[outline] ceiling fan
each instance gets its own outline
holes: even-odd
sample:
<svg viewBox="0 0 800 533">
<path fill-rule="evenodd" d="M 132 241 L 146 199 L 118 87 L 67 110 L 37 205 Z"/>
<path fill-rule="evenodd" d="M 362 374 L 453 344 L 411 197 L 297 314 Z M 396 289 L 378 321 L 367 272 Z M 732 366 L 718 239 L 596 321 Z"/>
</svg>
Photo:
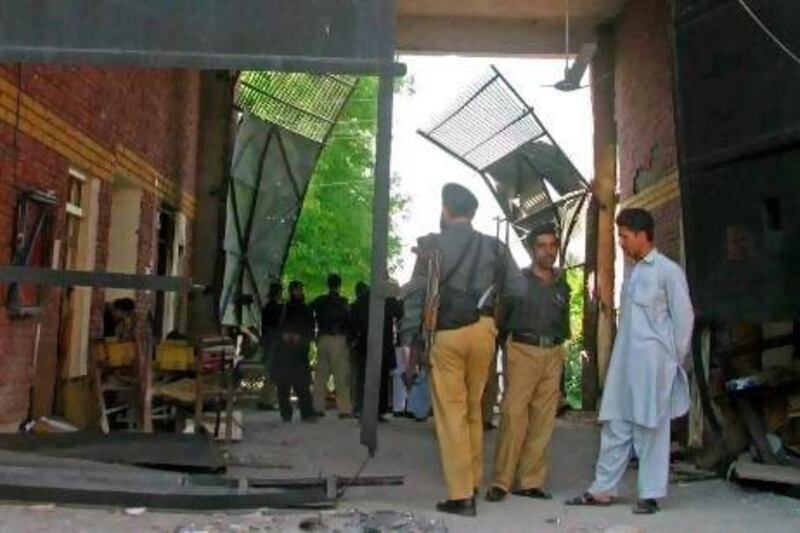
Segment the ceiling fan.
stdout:
<svg viewBox="0 0 800 533">
<path fill-rule="evenodd" d="M 581 85 L 581 81 L 597 49 L 596 43 L 586 43 L 582 45 L 578 54 L 570 66 L 569 59 L 569 33 L 570 27 L 569 0 L 565 0 L 566 7 L 565 12 L 565 63 L 564 78 L 553 85 L 545 85 L 545 87 L 553 87 L 561 91 L 568 92 L 587 87 L 590 85 Z"/>
</svg>

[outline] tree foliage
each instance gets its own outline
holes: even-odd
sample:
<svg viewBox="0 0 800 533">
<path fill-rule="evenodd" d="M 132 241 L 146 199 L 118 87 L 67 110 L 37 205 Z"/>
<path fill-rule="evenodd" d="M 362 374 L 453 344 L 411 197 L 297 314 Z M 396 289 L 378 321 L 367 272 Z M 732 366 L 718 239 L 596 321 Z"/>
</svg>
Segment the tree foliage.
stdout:
<svg viewBox="0 0 800 533">
<path fill-rule="evenodd" d="M 570 268 L 566 273 L 568 284 L 571 290 L 570 305 L 570 324 L 572 336 L 566 344 L 567 358 L 565 362 L 565 387 L 568 404 L 575 409 L 580 409 L 582 400 L 582 359 L 584 348 L 583 337 L 584 273 L 582 267 Z"/>
<path fill-rule="evenodd" d="M 370 282 L 370 271 L 374 182 L 374 150 L 377 116 L 377 80 L 373 78 L 362 78 L 344 109 L 328 143 L 323 150 L 311 180 L 284 270 L 284 280 L 298 279 L 305 284 L 307 294 L 312 296 L 326 292 L 325 281 L 329 272 L 337 272 L 342 276 L 344 283 L 343 292 L 351 295 L 355 282 L 360 281 Z M 397 268 L 400 252 L 400 240 L 391 228 L 389 239 L 389 261 L 391 267 Z M 391 201 L 391 212 L 395 214 L 403 210 L 408 199 L 393 193 Z"/>
</svg>

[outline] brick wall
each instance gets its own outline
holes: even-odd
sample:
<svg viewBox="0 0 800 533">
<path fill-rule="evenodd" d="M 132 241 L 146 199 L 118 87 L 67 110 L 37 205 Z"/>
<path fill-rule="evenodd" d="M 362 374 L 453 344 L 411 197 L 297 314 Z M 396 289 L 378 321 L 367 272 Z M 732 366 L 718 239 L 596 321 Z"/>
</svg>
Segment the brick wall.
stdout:
<svg viewBox="0 0 800 533">
<path fill-rule="evenodd" d="M 680 200 L 676 198 L 651 209 L 651 212 L 655 220 L 656 229 L 655 234 L 655 242 L 660 251 L 677 262 L 681 262 L 682 251 L 681 228 L 680 222 L 681 212 Z"/>
<path fill-rule="evenodd" d="M 670 0 L 637 0 L 628 2 L 616 25 L 615 102 L 618 140 L 619 174 L 619 193 L 623 203 L 632 206 L 641 205 L 651 210 L 656 220 L 656 245 L 666 254 L 677 260 L 681 254 L 680 220 L 681 212 L 677 187 L 672 187 L 669 194 L 660 194 L 658 202 L 646 201 L 637 202 L 637 196 L 665 179 L 676 180 L 677 148 L 673 102 L 672 21 Z"/>
<path fill-rule="evenodd" d="M 620 194 L 623 199 L 634 194 L 636 178 L 640 177 L 640 182 L 647 182 L 648 172 L 656 179 L 675 169 L 677 162 L 676 139 L 672 93 L 673 87 L 671 41 L 671 13 L 669 0 L 635 0 L 626 4 L 626 8 L 619 18 L 616 30 L 616 66 L 615 70 L 616 116 L 618 129 L 619 171 Z"/>
<path fill-rule="evenodd" d="M 12 240 L 12 230 L 17 191 L 34 187 L 55 192 L 58 198 L 54 236 L 63 239 L 65 228 L 64 204 L 67 193 L 68 171 L 71 166 L 84 171 L 88 178 L 102 178 L 95 262 L 98 270 L 107 264 L 111 193 L 110 180 L 121 175 L 144 189 L 138 255 L 138 272 L 143 273 L 155 266 L 157 213 L 162 200 L 191 215 L 196 170 L 200 75 L 198 71 L 83 67 L 45 65 L 0 65 L 0 264 L 9 263 Z M 51 404 L 57 354 L 61 290 L 50 288 L 43 317 L 11 320 L 5 308 L 6 289 L 0 285 L 0 424 L 23 418 L 28 406 L 29 373 L 36 323 L 42 323 L 36 410 L 46 414 Z M 96 336 L 102 332 L 103 290 L 94 290 L 92 300 L 91 335 Z M 140 294 L 137 298 L 144 313 L 152 307 L 154 295 Z"/>
</svg>

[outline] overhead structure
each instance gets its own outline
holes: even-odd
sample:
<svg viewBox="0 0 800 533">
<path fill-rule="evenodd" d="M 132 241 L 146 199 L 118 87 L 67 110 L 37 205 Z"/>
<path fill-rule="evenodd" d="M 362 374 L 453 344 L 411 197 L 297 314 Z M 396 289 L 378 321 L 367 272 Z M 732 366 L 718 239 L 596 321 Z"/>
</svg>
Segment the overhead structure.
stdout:
<svg viewBox="0 0 800 533">
<path fill-rule="evenodd" d="M 419 134 L 481 175 L 519 237 L 524 238 L 536 225 L 552 221 L 561 229 L 562 250 L 566 249 L 588 195 L 588 183 L 561 149 L 534 112 L 498 70 L 493 65 L 490 70 L 475 81 L 442 113 L 425 128 L 418 130 Z"/>
<path fill-rule="evenodd" d="M 244 71 L 238 77 L 235 104 L 243 113 L 237 134 L 228 186 L 227 215 L 224 246 L 225 266 L 220 306 L 223 324 L 259 328 L 261 310 L 270 283 L 280 279 L 311 177 L 321 151 L 333 130 L 341 111 L 357 83 L 357 77 L 321 74 Z"/>
</svg>

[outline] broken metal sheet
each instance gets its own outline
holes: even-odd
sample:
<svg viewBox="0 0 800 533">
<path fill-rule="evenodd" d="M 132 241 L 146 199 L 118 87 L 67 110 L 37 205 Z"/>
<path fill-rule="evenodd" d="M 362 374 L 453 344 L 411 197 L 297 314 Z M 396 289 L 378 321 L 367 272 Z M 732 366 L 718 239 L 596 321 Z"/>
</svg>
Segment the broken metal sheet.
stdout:
<svg viewBox="0 0 800 533">
<path fill-rule="evenodd" d="M 269 283 L 280 278 L 313 171 L 322 150 L 357 82 L 356 77 L 321 74 L 248 71 L 240 73 L 237 84 L 236 105 L 245 112 L 236 139 L 228 192 L 227 219 L 224 245 L 226 260 L 220 306 L 223 324 L 253 326 L 258 332 L 260 324 L 260 312 Z"/>
<path fill-rule="evenodd" d="M 226 465 L 221 449 L 209 436 L 167 433 L 138 433 L 116 432 L 107 434 L 90 432 L 72 432 L 57 434 L 32 435 L 8 434 L 0 435 L 0 450 L 16 452 L 23 452 L 57 458 L 83 459 L 103 463 L 135 465 L 189 472 L 224 472 Z"/>
<path fill-rule="evenodd" d="M 737 478 L 744 480 L 769 482 L 783 484 L 800 486 L 800 468 L 790 466 L 778 465 L 771 465 L 739 460 L 733 464 L 731 468 Z"/>
<path fill-rule="evenodd" d="M 21 2 L 17 0 L 0 0 L 0 61 L 91 63 L 210 69 L 239 69 L 256 68 L 273 70 L 366 73 L 401 73 L 401 68 L 394 63 L 394 0 L 240 0 L 233 2 L 222 0 L 181 0 L 150 2 L 134 2 L 122 0 L 77 0 L 50 2 Z"/>
<path fill-rule="evenodd" d="M 584 190 L 586 186 L 585 182 L 564 153 L 556 146 L 544 140 L 539 140 L 526 143 L 510 154 L 487 168 L 488 173 L 498 182 L 511 183 L 516 183 L 526 176 L 534 176 L 546 182 L 558 196 L 564 196 L 574 192 Z"/>
<path fill-rule="evenodd" d="M 248 325 L 260 330 L 260 310 L 265 302 L 269 284 L 280 277 L 313 170 L 320 152 L 322 145 L 278 126 L 261 120 L 250 114 L 245 114 L 237 134 L 232 165 L 232 178 L 229 182 L 227 217 L 224 242 L 226 258 L 220 307 L 225 325 Z"/>
<path fill-rule="evenodd" d="M 212 485 L 194 485 L 184 476 L 177 476 L 171 481 L 161 476 L 149 476 L 149 472 L 137 473 L 98 470 L 84 471 L 66 467 L 50 466 L 46 467 L 1 465 L 0 470 L 0 496 L 3 500 L 44 502 L 60 504 L 105 505 L 162 509 L 208 510 L 270 507 L 274 508 L 331 507 L 334 503 L 321 488 L 307 488 L 296 490 L 254 489 L 244 486 L 233 487 Z"/>
</svg>

